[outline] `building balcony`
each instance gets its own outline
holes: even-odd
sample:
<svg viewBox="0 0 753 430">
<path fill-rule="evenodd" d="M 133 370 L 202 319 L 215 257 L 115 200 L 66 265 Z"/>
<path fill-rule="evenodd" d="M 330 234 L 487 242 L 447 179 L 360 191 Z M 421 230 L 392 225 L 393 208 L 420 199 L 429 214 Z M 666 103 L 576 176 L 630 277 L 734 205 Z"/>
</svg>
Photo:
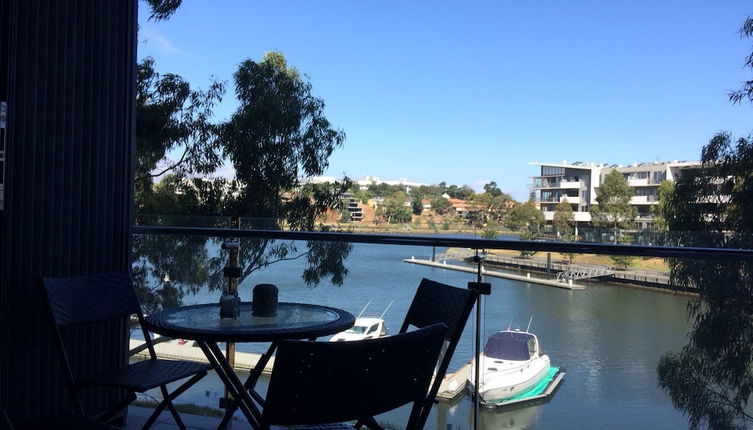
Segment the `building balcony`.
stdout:
<svg viewBox="0 0 753 430">
<path fill-rule="evenodd" d="M 650 185 L 649 182 L 649 178 L 628 178 L 627 181 L 629 185 L 634 187 L 641 186 L 646 186 Z"/>
<path fill-rule="evenodd" d="M 574 221 L 581 222 L 590 222 L 592 218 L 589 212 L 573 212 Z M 555 212 L 553 211 L 542 211 L 543 214 L 546 221 L 553 221 Z"/>
<path fill-rule="evenodd" d="M 560 188 L 560 180 L 549 179 L 539 178 L 534 178 L 532 185 L 532 189 L 556 189 Z"/>
<path fill-rule="evenodd" d="M 570 196 L 564 195 L 559 198 L 559 202 L 564 202 L 574 204 L 579 204 L 581 201 L 579 196 Z"/>
</svg>

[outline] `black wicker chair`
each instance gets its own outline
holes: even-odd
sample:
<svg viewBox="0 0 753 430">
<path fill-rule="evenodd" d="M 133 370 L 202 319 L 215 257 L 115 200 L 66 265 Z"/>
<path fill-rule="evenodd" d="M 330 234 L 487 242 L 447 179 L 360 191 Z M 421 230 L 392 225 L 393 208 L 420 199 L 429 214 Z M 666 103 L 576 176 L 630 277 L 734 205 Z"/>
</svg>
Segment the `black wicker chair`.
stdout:
<svg viewBox="0 0 753 430">
<path fill-rule="evenodd" d="M 341 422 L 348 421 L 364 422 L 371 429 L 382 429 L 371 417 L 413 402 L 406 430 L 417 430 L 421 428 L 419 419 L 431 380 L 433 370 L 440 353 L 446 329 L 445 324 L 435 324 L 409 333 L 369 340 L 340 342 L 283 341 L 279 344 L 266 398 L 260 420 L 262 429 L 267 429 L 272 425 L 313 425 L 320 429 L 352 429 L 352 426 Z"/>
<path fill-rule="evenodd" d="M 468 318 L 478 298 L 478 293 L 472 290 L 459 288 L 423 278 L 421 281 L 401 327 L 398 333 L 405 333 L 411 325 L 418 328 L 438 323 L 444 323 L 447 327 L 445 339 L 448 343 L 444 353 L 438 365 L 436 374 L 420 417 L 420 428 L 425 424 L 439 389 L 466 324 Z"/>
<path fill-rule="evenodd" d="M 59 349 L 77 414 L 86 417 L 79 394 L 80 389 L 89 386 L 111 386 L 125 389 L 128 393 L 125 399 L 98 418 L 102 421 L 107 421 L 133 401 L 136 393 L 159 387 L 164 398 L 142 428 L 148 429 L 164 409 L 168 408 L 179 428 L 185 430 L 185 426 L 171 401 L 206 375 L 211 365 L 191 362 L 157 359 L 149 333 L 141 326 L 151 358 L 93 374 L 75 375 L 70 364 L 69 353 L 65 340 L 67 332 L 79 326 L 98 322 L 122 320 L 136 313 L 140 324 L 144 319 L 129 272 L 111 272 L 103 274 L 78 277 L 56 278 L 43 278 L 43 284 L 53 321 Z M 166 384 L 189 377 L 187 381 L 169 394 Z"/>
</svg>

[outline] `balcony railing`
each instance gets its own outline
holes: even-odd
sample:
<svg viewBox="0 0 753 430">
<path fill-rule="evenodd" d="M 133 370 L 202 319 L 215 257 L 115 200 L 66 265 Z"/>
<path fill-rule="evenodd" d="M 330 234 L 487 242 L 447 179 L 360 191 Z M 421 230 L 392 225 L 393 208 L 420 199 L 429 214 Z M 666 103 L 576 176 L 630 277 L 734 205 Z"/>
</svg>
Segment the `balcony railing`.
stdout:
<svg viewBox="0 0 753 430">
<path fill-rule="evenodd" d="M 226 240 L 239 240 L 246 260 L 262 253 L 262 248 L 273 246 L 278 250 L 239 286 L 241 300 L 248 301 L 255 283 L 274 283 L 280 288 L 280 300 L 324 304 L 345 309 L 356 315 L 370 302 L 363 316 L 379 315 L 392 303 L 384 318 L 390 334 L 396 332 L 421 278 L 425 277 L 461 287 L 476 279 L 475 270 L 464 259 L 485 251 L 490 257 L 482 268 L 486 281 L 492 283 L 492 294 L 482 299 L 482 341 L 495 332 L 508 327 L 525 329 L 532 315 L 531 332 L 537 334 L 553 365 L 567 368 L 566 382 L 550 403 L 504 412 L 482 410 L 478 421 L 481 429 L 499 428 L 499 421 L 519 423 L 527 429 L 543 415 L 580 423 L 586 428 L 607 418 L 638 428 L 643 421 L 618 406 L 623 404 L 644 405 L 655 425 L 669 428 L 682 427 L 686 421 L 656 385 L 655 364 L 662 353 L 681 348 L 689 326 L 685 317 L 688 296 L 609 286 L 604 280 L 647 286 L 664 285 L 672 291 L 688 289 L 670 285 L 668 273 L 649 268 L 616 269 L 607 256 L 638 256 L 642 260 L 670 258 L 753 261 L 752 250 L 655 246 L 648 243 L 672 243 L 672 237 L 637 238 L 643 245 L 618 245 L 607 243 L 523 241 L 511 236 L 495 240 L 461 236 L 369 234 L 340 232 L 304 232 L 261 229 L 158 226 L 134 226 L 134 273 L 144 274 L 140 281 L 157 296 L 170 299 L 161 306 L 218 301 L 224 281 L 221 272 L 225 256 L 219 245 Z M 474 408 L 462 388 L 455 387 L 455 398 L 447 394 L 434 409 L 426 429 L 470 428 Z M 344 250 L 338 246 L 349 247 L 344 265 L 348 272 L 340 287 L 328 272 L 322 272 L 318 287 L 307 287 L 304 277 L 312 251 L 327 259 L 329 248 Z M 212 380 L 183 395 L 178 401 L 216 407 L 224 394 L 219 380 Z M 465 382 L 461 373 L 473 355 L 474 323 L 469 322 L 450 369 L 459 382 Z M 563 272 L 609 274 L 609 278 L 582 279 L 557 281 L 557 273 Z M 242 355 L 265 351 L 266 345 L 236 345 Z M 579 261 L 580 255 L 603 259 L 612 270 L 596 270 L 594 261 Z M 378 417 L 379 422 L 404 423 L 401 411 Z M 612 241 L 611 231 L 591 232 L 591 240 Z M 227 221 L 219 225 L 261 225 L 255 220 Z M 191 349 L 190 342 L 181 346 L 177 341 L 159 345 Z M 636 393 L 634 386 L 650 387 Z M 265 392 L 264 380 L 258 390 Z M 195 218 L 192 225 L 202 224 Z M 607 386 L 612 394 L 603 393 Z"/>
</svg>

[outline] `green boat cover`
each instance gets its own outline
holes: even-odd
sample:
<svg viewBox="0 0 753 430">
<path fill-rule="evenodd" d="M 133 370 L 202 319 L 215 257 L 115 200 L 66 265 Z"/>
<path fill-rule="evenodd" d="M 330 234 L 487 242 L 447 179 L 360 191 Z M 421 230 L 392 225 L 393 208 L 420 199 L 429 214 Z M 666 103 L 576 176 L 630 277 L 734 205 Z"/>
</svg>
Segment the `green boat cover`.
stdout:
<svg viewBox="0 0 753 430">
<path fill-rule="evenodd" d="M 513 397 L 501 400 L 493 400 L 488 403 L 499 405 L 513 401 L 523 400 L 539 396 L 543 394 L 548 386 L 560 369 L 557 367 L 551 366 L 547 374 L 536 385 L 524 392 Z"/>
</svg>

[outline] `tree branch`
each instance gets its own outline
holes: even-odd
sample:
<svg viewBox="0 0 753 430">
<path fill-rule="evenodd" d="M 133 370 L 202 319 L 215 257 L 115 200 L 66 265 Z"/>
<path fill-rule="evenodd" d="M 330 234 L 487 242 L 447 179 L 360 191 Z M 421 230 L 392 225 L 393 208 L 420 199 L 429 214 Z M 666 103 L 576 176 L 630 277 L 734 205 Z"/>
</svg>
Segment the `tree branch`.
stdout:
<svg viewBox="0 0 753 430">
<path fill-rule="evenodd" d="M 153 178 L 161 176 L 167 172 L 174 169 L 184 162 L 186 155 L 190 152 L 188 146 L 186 146 L 186 148 L 180 159 L 175 163 L 171 166 L 167 167 L 160 172 L 156 174 L 149 174 L 149 177 Z"/>
</svg>

